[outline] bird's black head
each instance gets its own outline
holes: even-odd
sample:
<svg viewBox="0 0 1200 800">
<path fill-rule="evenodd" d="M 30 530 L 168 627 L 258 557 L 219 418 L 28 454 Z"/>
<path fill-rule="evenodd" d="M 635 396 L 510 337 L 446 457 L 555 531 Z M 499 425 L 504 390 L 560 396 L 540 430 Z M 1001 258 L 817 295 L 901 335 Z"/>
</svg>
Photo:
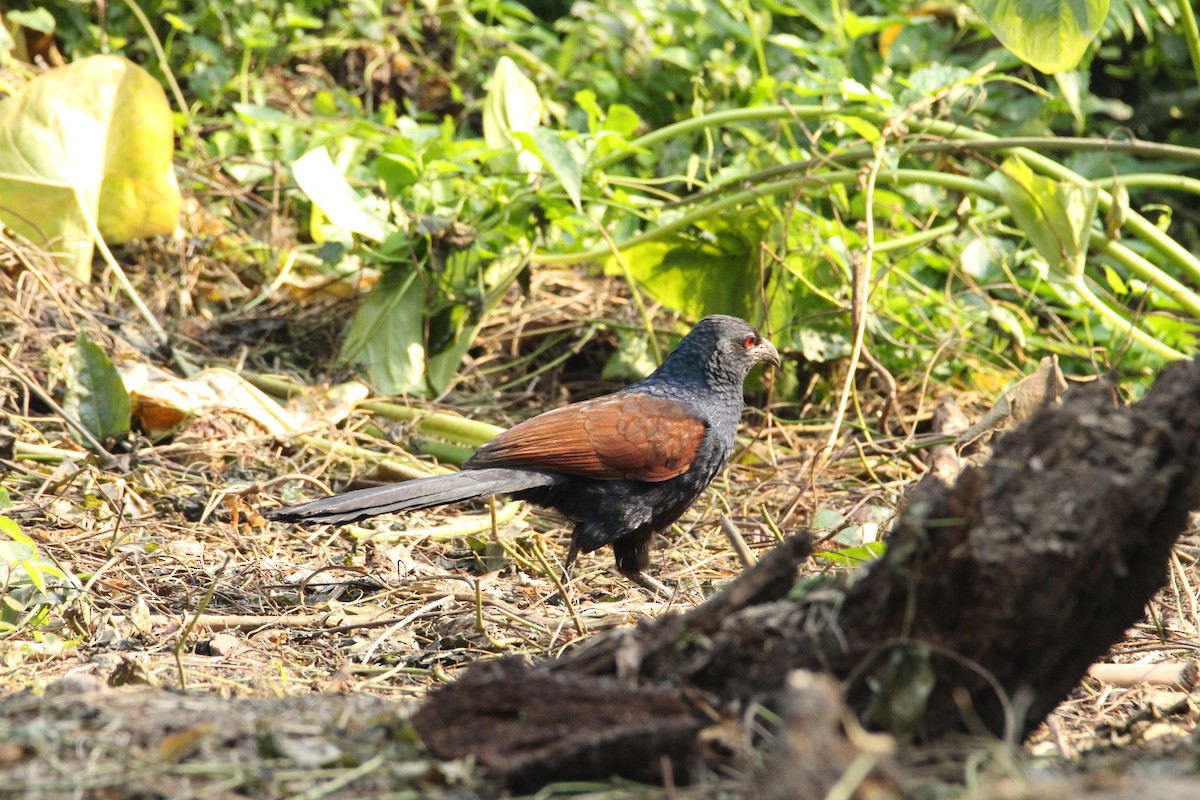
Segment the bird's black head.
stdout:
<svg viewBox="0 0 1200 800">
<path fill-rule="evenodd" d="M 724 315 L 712 315 L 702 319 L 680 343 L 663 364 L 659 372 L 676 374 L 688 371 L 700 371 L 709 385 L 713 387 L 724 386 L 740 388 L 750 369 L 762 360 L 778 367 L 781 362 L 777 349 L 752 326 L 742 319 Z"/>
</svg>

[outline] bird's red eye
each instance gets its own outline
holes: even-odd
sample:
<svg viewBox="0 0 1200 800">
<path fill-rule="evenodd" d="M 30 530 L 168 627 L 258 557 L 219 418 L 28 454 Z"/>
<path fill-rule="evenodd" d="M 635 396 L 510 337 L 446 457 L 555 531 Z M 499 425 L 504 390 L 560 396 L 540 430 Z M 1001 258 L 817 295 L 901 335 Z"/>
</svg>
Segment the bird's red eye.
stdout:
<svg viewBox="0 0 1200 800">
<path fill-rule="evenodd" d="M 753 335 L 748 335 L 745 339 L 743 344 L 745 349 L 749 349 L 754 346 L 757 342 L 757 337 Z"/>
</svg>

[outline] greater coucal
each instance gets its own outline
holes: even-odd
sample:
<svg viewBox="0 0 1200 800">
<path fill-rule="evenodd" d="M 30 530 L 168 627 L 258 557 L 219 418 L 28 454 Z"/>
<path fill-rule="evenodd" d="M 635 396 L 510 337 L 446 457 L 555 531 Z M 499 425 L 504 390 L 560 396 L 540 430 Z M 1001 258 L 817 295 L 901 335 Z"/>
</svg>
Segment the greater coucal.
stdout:
<svg viewBox="0 0 1200 800">
<path fill-rule="evenodd" d="M 652 536 L 676 521 L 716 476 L 731 456 L 744 401 L 742 384 L 750 369 L 761 360 L 779 366 L 779 351 L 745 320 L 716 314 L 702 319 L 650 377 L 612 394 L 562 407 L 525 420 L 480 447 L 463 465 L 461 472 L 350 492 L 266 513 L 273 520 L 309 523 L 347 523 L 390 512 L 418 509 L 501 493 L 557 510 L 575 523 L 567 563 L 568 570 L 579 553 L 589 553 L 611 543 L 619 572 L 652 591 L 665 592 L 663 585 L 645 575 Z"/>
</svg>

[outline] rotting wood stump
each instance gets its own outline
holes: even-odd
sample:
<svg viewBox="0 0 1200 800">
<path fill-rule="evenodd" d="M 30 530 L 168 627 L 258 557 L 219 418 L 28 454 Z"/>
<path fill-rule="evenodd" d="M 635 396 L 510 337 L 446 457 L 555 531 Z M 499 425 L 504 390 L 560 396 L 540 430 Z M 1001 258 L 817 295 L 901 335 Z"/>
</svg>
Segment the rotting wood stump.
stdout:
<svg viewBox="0 0 1200 800">
<path fill-rule="evenodd" d="M 1164 581 L 1171 547 L 1200 503 L 1200 361 L 1166 368 L 1142 401 L 1117 408 L 1111 390 L 1098 386 L 1079 388 L 999 441 L 987 465 L 964 472 L 952 487 L 930 482 L 911 498 L 880 560 L 836 585 L 797 581 L 797 566 L 809 555 L 806 535 L 785 542 L 713 600 L 685 614 L 604 636 L 563 659 L 534 666 L 511 660 L 469 670 L 462 679 L 432 694 L 414 719 L 424 742 L 437 757 L 473 755 L 492 772 L 520 789 L 565 779 L 623 775 L 646 780 L 669 772 L 683 780 L 704 755 L 705 728 L 737 716 L 753 702 L 776 706 L 789 674 L 796 668 L 829 673 L 842 681 L 847 703 L 868 725 L 924 741 L 968 731 L 1020 739 L 1049 714 L 1100 655 L 1141 617 L 1145 604 Z"/>
</svg>

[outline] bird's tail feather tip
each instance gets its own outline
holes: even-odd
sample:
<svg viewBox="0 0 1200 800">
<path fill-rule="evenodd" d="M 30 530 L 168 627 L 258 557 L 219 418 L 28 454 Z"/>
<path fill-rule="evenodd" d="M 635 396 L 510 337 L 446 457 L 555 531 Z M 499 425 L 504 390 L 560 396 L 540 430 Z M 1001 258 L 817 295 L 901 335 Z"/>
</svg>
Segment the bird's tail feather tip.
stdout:
<svg viewBox="0 0 1200 800">
<path fill-rule="evenodd" d="M 357 490 L 312 501 L 298 505 L 269 510 L 263 514 L 268 520 L 317 524 L 336 524 L 353 522 L 382 514 L 427 508 L 497 494 L 506 494 L 554 484 L 562 480 L 562 475 L 529 470 L 481 469 L 424 478 L 391 485 Z"/>
</svg>

